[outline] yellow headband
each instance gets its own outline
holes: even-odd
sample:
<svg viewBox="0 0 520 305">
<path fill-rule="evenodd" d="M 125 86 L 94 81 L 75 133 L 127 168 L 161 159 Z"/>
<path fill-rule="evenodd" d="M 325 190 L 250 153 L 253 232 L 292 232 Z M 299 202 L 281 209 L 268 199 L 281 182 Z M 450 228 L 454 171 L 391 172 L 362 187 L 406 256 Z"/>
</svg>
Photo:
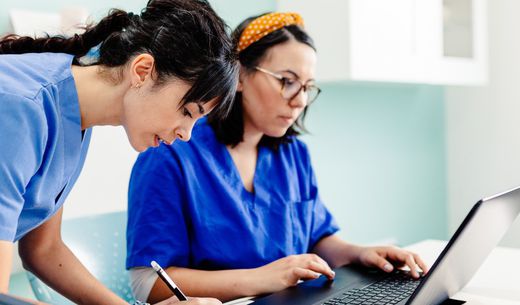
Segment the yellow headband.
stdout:
<svg viewBox="0 0 520 305">
<path fill-rule="evenodd" d="M 245 28 L 240 37 L 237 49 L 239 53 L 255 42 L 267 35 L 283 27 L 291 25 L 298 25 L 303 27 L 304 23 L 302 17 L 296 13 L 270 13 L 255 19 Z"/>
</svg>

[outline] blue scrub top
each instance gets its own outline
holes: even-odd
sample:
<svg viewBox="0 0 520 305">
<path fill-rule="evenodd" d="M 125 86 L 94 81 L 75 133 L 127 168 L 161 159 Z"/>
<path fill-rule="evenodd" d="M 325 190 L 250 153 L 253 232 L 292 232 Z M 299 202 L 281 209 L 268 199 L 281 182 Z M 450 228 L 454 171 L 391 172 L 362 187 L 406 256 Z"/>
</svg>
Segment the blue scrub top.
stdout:
<svg viewBox="0 0 520 305">
<path fill-rule="evenodd" d="M 309 252 L 320 239 L 336 232 L 338 228 L 332 216 L 320 199 L 308 151 L 304 143 L 294 138 L 291 143 L 281 145 L 278 152 L 262 146 L 259 150 L 254 180 L 254 193 L 248 192 L 244 187 L 238 172 L 226 147 L 217 140 L 213 130 L 204 119 L 195 125 L 191 142 L 176 141 L 172 146 L 164 145 L 147 151 L 139 155 L 132 172 L 129 189 L 129 217 L 127 231 L 127 268 L 149 265 L 152 259 L 164 266 L 174 266 L 208 270 L 215 270 L 259 267 L 285 256 Z"/>
<path fill-rule="evenodd" d="M 47 53 L 0 56 L 0 240 L 17 241 L 30 231 L 50 218 L 60 209 L 76 180 L 83 165 L 91 134 L 90 129 L 82 133 L 80 111 L 74 80 L 71 72 L 72 56 L 67 54 Z"/>
</svg>

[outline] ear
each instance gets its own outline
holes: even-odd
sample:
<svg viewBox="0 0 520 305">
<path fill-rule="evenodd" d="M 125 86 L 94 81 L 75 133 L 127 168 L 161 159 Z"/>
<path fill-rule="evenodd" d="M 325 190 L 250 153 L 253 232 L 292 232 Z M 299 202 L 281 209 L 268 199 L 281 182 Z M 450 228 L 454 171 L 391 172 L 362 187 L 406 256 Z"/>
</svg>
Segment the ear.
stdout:
<svg viewBox="0 0 520 305">
<path fill-rule="evenodd" d="M 243 90 L 243 83 L 245 76 L 246 78 L 246 73 L 247 73 L 245 68 L 241 65 L 240 64 L 239 75 L 239 80 L 237 84 L 237 88 L 236 91 L 238 92 L 242 92 Z"/>
<path fill-rule="evenodd" d="M 148 77 L 151 81 L 153 74 L 155 61 L 153 56 L 146 53 L 144 53 L 137 56 L 132 60 L 130 68 L 131 76 L 131 86 L 141 86 L 145 81 Z"/>
</svg>

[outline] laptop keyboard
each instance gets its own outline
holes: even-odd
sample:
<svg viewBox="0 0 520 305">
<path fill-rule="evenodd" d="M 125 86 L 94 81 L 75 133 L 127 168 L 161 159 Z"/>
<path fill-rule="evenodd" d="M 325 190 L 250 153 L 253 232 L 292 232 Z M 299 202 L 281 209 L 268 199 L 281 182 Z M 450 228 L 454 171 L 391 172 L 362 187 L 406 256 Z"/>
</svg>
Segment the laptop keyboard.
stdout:
<svg viewBox="0 0 520 305">
<path fill-rule="evenodd" d="M 332 298 L 319 303 L 325 305 L 342 305 L 347 304 L 351 305 L 372 304 L 377 305 L 392 304 L 396 304 L 408 297 L 413 293 L 421 281 L 411 278 L 409 274 L 405 272 L 396 272 L 382 279 L 362 288 L 358 289 L 349 290 Z"/>
</svg>

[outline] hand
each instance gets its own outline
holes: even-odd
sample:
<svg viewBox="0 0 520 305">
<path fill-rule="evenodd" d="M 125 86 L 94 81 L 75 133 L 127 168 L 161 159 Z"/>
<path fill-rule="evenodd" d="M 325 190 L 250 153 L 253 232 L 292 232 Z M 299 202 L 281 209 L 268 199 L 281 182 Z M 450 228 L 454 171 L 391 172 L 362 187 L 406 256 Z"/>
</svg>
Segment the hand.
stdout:
<svg viewBox="0 0 520 305">
<path fill-rule="evenodd" d="M 416 254 L 406 250 L 390 246 L 385 246 L 381 247 L 361 247 L 357 262 L 368 267 L 377 267 L 386 272 L 390 272 L 394 270 L 394 267 L 400 268 L 406 266 L 410 267 L 410 271 L 413 278 L 419 278 L 418 268 L 423 271 L 424 275 L 428 273 L 429 268 L 421 258 Z"/>
<path fill-rule="evenodd" d="M 316 279 L 322 274 L 326 276 L 330 281 L 334 278 L 335 274 L 326 262 L 316 254 L 302 254 L 300 255 L 293 255 L 282 258 L 261 267 L 254 269 L 254 276 L 252 285 L 256 285 L 256 289 L 253 288 L 252 295 L 276 292 L 284 289 L 288 287 L 295 286 L 299 280 L 305 280 Z"/>
<path fill-rule="evenodd" d="M 174 296 L 171 297 L 158 303 L 154 303 L 157 305 L 210 305 L 217 305 L 222 304 L 219 300 L 211 298 L 189 298 L 188 301 L 180 301 Z"/>
</svg>

